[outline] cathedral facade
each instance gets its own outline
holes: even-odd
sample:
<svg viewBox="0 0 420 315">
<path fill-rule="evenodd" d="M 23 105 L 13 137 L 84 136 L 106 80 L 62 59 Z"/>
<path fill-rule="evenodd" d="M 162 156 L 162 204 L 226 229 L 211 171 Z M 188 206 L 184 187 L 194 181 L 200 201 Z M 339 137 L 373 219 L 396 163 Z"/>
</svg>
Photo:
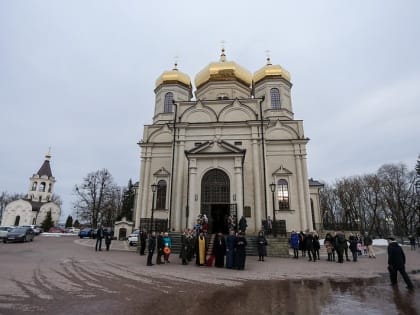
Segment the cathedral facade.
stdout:
<svg viewBox="0 0 420 315">
<path fill-rule="evenodd" d="M 52 201 L 52 197 L 56 180 L 52 174 L 50 164 L 51 154 L 47 153 L 44 161 L 37 173 L 32 175 L 30 179 L 29 189 L 26 198 L 13 201 L 6 205 L 3 213 L 1 225 L 4 226 L 15 226 L 30 225 L 34 224 L 39 225 L 44 221 L 49 211 L 51 211 L 51 216 L 55 226 L 59 221 L 61 213 L 61 209 L 59 205 Z"/>
<path fill-rule="evenodd" d="M 303 121 L 294 119 L 291 97 L 292 86 L 289 73 L 279 65 L 273 65 L 268 57 L 267 64 L 253 74 L 233 61 L 228 61 L 223 49 L 219 61 L 211 63 L 196 75 L 194 97 L 190 77 L 178 70 L 176 63 L 173 70 L 165 71 L 156 81 L 153 123 L 144 127 L 143 138 L 139 143 L 141 150 L 140 179 L 136 205 L 135 220 L 136 227 L 155 228 L 157 223 L 164 224 L 170 231 L 180 231 L 185 228 L 192 228 L 200 215 L 207 215 L 210 233 L 225 232 L 226 217 L 233 217 L 237 222 L 243 215 L 247 220 L 247 232 L 255 233 L 260 230 L 265 220 L 269 217 L 282 223 L 286 231 L 296 230 L 317 229 L 321 222 L 318 193 L 322 184 L 308 179 L 306 146 L 309 140 L 304 134 Z"/>
</svg>

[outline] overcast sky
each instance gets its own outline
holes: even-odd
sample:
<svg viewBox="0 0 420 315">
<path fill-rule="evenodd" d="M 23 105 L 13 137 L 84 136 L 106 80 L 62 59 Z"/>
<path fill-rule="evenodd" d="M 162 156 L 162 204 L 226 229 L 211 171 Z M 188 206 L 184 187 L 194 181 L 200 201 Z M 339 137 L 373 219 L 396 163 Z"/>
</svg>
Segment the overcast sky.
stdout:
<svg viewBox="0 0 420 315">
<path fill-rule="evenodd" d="M 305 136 L 311 139 L 307 147 L 309 176 L 330 183 L 339 178 L 375 172 L 382 164 L 403 162 L 413 169 L 420 149 L 420 2 L 416 1 L 226 1 L 112 1 L 100 0 L 38 1 L 0 0 L 0 131 L 1 137 L 0 192 L 24 193 L 28 191 L 29 179 L 40 167 L 50 146 L 52 171 L 57 181 L 54 192 L 63 198 L 63 221 L 73 208 L 73 188 L 89 173 L 106 167 L 120 186 L 126 185 L 130 178 L 135 182 L 139 180 L 140 152 L 137 142 L 142 138 L 143 125 L 152 123 L 155 81 L 163 71 L 171 69 L 177 55 L 180 69 L 193 79 L 208 63 L 219 60 L 221 41 L 225 41 L 227 59 L 235 61 L 253 73 L 265 64 L 266 50 L 270 50 L 272 64 L 280 64 L 292 74 L 292 100 L 295 117 L 304 121 Z"/>
</svg>

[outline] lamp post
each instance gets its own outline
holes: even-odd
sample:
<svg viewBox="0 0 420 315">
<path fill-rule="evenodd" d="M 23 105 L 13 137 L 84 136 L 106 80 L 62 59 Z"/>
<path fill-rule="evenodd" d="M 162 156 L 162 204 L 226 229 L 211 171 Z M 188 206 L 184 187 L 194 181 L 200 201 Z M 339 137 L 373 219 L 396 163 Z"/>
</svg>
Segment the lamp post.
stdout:
<svg viewBox="0 0 420 315">
<path fill-rule="evenodd" d="M 386 216 L 385 218 L 387 230 L 388 234 L 392 234 L 392 229 L 391 225 L 392 219 L 390 216 Z"/>
<path fill-rule="evenodd" d="M 273 215 L 273 234 L 275 238 L 277 233 L 276 228 L 276 215 L 275 204 L 274 193 L 276 188 L 276 184 L 274 182 L 269 185 L 272 193 L 272 197 Z"/>
<path fill-rule="evenodd" d="M 154 217 L 154 213 L 155 197 L 155 193 L 157 189 L 158 184 L 152 184 L 151 187 L 153 195 L 152 200 L 151 216 L 150 227 L 149 231 L 152 232 Z"/>
<path fill-rule="evenodd" d="M 359 233 L 361 229 L 360 228 L 360 224 L 359 226 L 360 220 L 361 219 L 357 218 L 355 220 L 356 224 L 356 228 L 358 231 Z"/>
</svg>

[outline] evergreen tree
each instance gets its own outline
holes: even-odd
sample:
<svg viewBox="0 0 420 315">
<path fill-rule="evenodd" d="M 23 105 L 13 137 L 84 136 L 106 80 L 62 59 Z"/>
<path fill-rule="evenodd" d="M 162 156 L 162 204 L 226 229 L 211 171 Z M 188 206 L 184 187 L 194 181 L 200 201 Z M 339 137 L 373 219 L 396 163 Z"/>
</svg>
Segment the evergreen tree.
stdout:
<svg viewBox="0 0 420 315">
<path fill-rule="evenodd" d="M 46 217 L 42 223 L 41 222 L 41 226 L 43 230 L 44 231 L 49 231 L 54 225 L 54 223 L 52 219 L 51 212 L 52 211 L 48 211 Z"/>
<path fill-rule="evenodd" d="M 80 228 L 80 224 L 78 220 L 76 219 L 74 223 L 74 227 L 76 228 Z"/>
<path fill-rule="evenodd" d="M 66 221 L 65 226 L 66 228 L 73 227 L 73 219 L 71 215 L 69 215 Z"/>
<path fill-rule="evenodd" d="M 118 219 L 122 219 L 124 216 L 130 222 L 133 218 L 134 197 L 134 185 L 132 184 L 132 180 L 130 179 L 128 183 L 127 188 L 125 188 L 123 192 L 121 213 Z"/>
</svg>

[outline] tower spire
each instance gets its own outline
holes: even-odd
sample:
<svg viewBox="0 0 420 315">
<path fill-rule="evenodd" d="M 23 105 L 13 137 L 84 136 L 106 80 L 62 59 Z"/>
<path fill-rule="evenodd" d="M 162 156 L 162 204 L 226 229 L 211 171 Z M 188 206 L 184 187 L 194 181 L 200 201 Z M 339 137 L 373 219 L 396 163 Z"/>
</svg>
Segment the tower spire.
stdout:
<svg viewBox="0 0 420 315">
<path fill-rule="evenodd" d="M 50 148 L 49 146 L 48 151 L 45 156 L 45 159 L 49 161 L 51 158 L 51 146 Z"/>
<path fill-rule="evenodd" d="M 174 58 L 174 66 L 173 70 L 176 71 L 178 71 L 178 58 L 180 57 L 176 56 Z"/>
<path fill-rule="evenodd" d="M 270 50 L 266 50 L 265 53 L 266 51 L 266 55 L 267 65 L 272 65 L 270 58 Z"/>
<path fill-rule="evenodd" d="M 220 62 L 224 62 L 226 61 L 225 48 L 225 42 L 223 39 L 221 42 L 221 51 Z"/>
</svg>

